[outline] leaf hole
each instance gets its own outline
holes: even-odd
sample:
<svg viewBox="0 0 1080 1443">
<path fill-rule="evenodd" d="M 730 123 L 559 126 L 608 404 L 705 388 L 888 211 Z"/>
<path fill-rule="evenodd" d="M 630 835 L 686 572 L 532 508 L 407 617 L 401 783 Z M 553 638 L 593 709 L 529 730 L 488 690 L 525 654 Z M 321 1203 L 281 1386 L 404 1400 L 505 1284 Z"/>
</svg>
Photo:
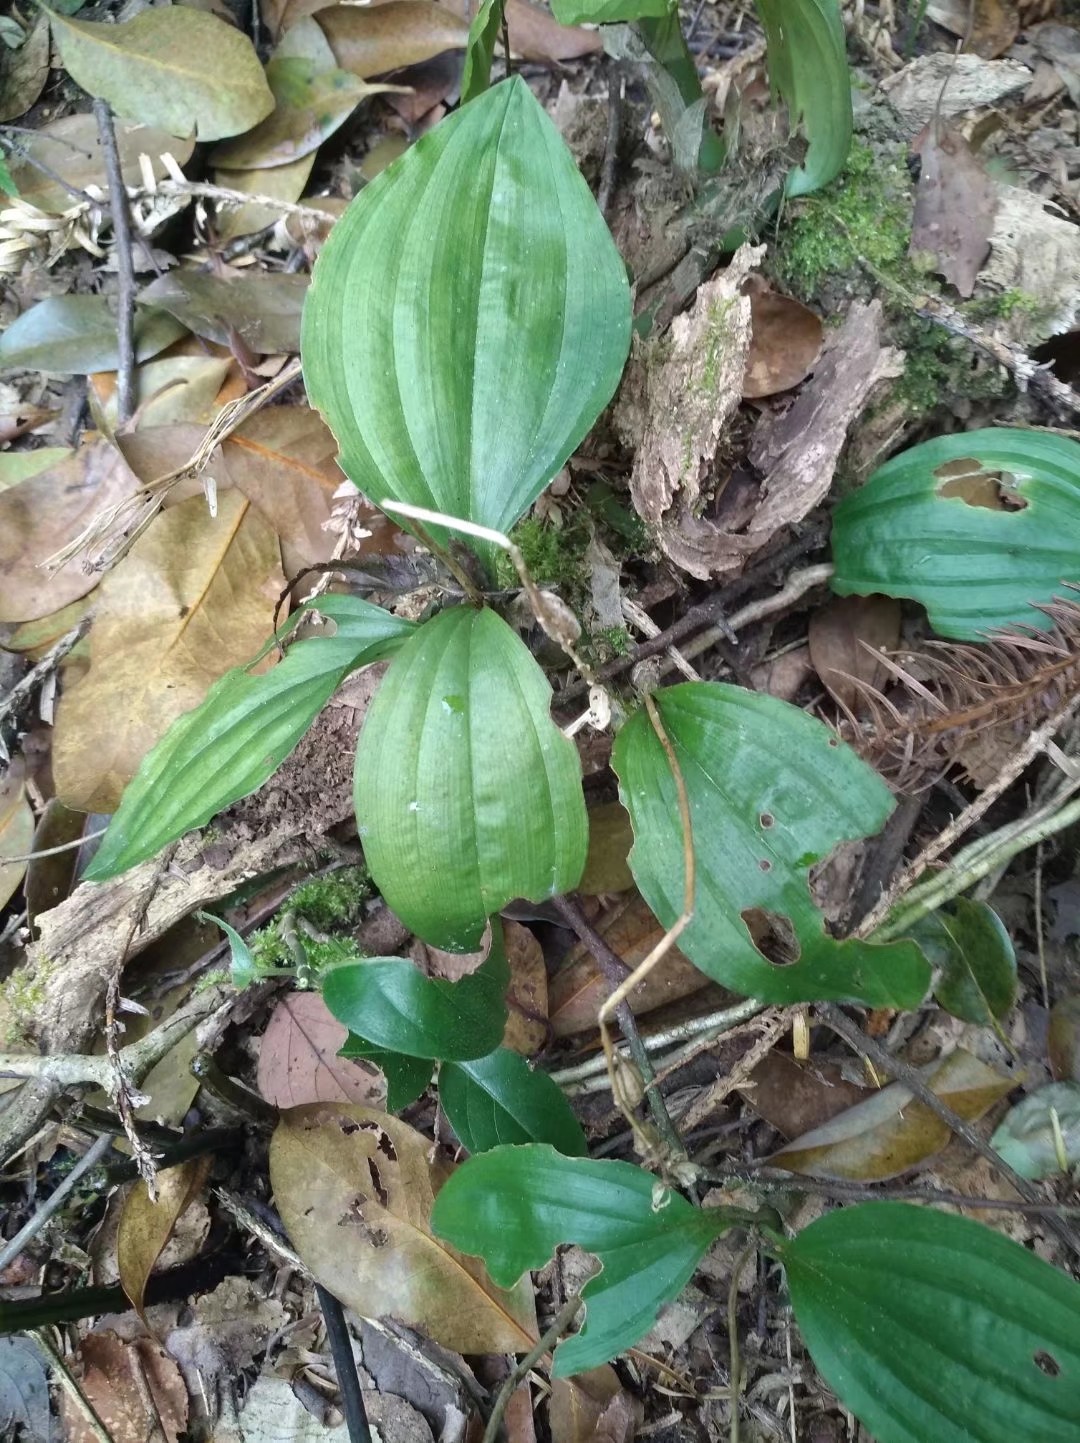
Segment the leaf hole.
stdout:
<svg viewBox="0 0 1080 1443">
<path fill-rule="evenodd" d="M 774 966 L 789 966 L 798 962 L 801 955 L 801 948 L 793 926 L 788 917 L 762 908 L 745 908 L 740 915 L 755 948 L 764 959 Z"/>
<path fill-rule="evenodd" d="M 375 1192 L 381 1207 L 386 1208 L 389 1201 L 389 1195 L 382 1182 L 378 1167 L 373 1158 L 367 1159 L 369 1172 Z"/>
<path fill-rule="evenodd" d="M 770 813 L 764 812 L 759 815 L 758 821 L 762 829 L 769 829 L 775 825 L 775 817 Z"/>
<path fill-rule="evenodd" d="M 766 873 L 772 871 L 772 863 L 767 859 L 760 859 L 758 863 L 759 868 L 761 871 Z"/>
<path fill-rule="evenodd" d="M 957 458 L 938 467 L 933 473 L 940 483 L 937 488 L 938 495 L 948 499 L 958 499 L 968 506 L 996 511 L 1017 511 L 1025 509 L 1028 503 L 1018 492 L 1016 478 L 1007 472 L 984 470 L 980 462 L 972 458 Z"/>
<path fill-rule="evenodd" d="M 1033 1357 L 1033 1361 L 1036 1367 L 1045 1375 L 1052 1378 L 1058 1377 L 1061 1372 L 1060 1364 L 1050 1353 L 1044 1350 L 1038 1350 Z"/>
</svg>

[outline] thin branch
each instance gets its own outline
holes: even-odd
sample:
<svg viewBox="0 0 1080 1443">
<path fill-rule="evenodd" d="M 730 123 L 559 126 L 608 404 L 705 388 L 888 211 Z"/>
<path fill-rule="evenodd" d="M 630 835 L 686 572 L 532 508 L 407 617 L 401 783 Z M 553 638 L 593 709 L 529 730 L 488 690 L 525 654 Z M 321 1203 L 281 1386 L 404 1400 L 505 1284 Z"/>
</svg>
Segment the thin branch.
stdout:
<svg viewBox="0 0 1080 1443">
<path fill-rule="evenodd" d="M 333 1361 L 350 1443 L 373 1443 L 350 1337 L 341 1303 L 332 1293 L 316 1282 L 315 1292 L 323 1316 Z"/>
<path fill-rule="evenodd" d="M 38 687 L 52 674 L 88 631 L 91 618 L 86 616 L 69 632 L 56 643 L 8 693 L 0 702 L 0 724 L 9 716 L 17 713 L 30 698 Z"/>
<path fill-rule="evenodd" d="M 502 1434 L 502 1421 L 513 1394 L 531 1370 L 554 1345 L 573 1322 L 581 1306 L 581 1297 L 575 1294 L 563 1306 L 556 1315 L 551 1325 L 531 1351 L 521 1358 L 502 1385 L 495 1399 L 482 1439 L 482 1443 L 495 1443 Z"/>
<path fill-rule="evenodd" d="M 117 267 L 118 289 L 117 339 L 118 343 L 117 386 L 117 416 L 121 427 L 130 420 L 135 410 L 135 366 L 134 321 L 136 291 L 132 249 L 131 219 L 111 111 L 106 100 L 94 99 L 93 108 L 100 137 L 109 189 L 109 199 Z"/>
<path fill-rule="evenodd" d="M 727 1303 L 727 1322 L 729 1337 L 729 1349 L 730 1371 L 729 1394 L 730 1417 L 729 1436 L 730 1443 L 740 1443 L 740 1401 L 743 1370 L 740 1356 L 738 1332 L 738 1284 L 747 1262 L 757 1253 L 758 1239 L 752 1236 L 735 1262 L 730 1280 Z"/>
</svg>

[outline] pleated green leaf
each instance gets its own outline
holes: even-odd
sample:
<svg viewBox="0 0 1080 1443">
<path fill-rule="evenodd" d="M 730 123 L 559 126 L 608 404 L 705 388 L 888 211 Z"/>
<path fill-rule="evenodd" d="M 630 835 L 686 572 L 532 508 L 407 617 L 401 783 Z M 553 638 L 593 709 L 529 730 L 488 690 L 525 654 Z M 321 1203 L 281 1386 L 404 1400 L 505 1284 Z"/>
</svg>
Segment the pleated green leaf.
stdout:
<svg viewBox="0 0 1080 1443">
<path fill-rule="evenodd" d="M 343 470 L 375 501 L 391 497 L 506 530 L 525 511 L 585 435 L 615 389 L 629 348 L 630 302 L 625 270 L 601 214 L 559 133 L 519 76 L 482 93 L 423 137 L 355 198 L 320 254 L 304 311 L 302 353 L 307 390 L 338 439 Z"/>
<path fill-rule="evenodd" d="M 588 1150 L 585 1135 L 559 1086 L 544 1071 L 531 1067 L 522 1055 L 506 1048 L 502 1048 L 475 1060 L 443 1063 L 439 1076 L 439 1098 L 454 1130 L 466 1148 L 473 1153 L 485 1152 L 499 1145 L 536 1142 L 547 1143 L 568 1156 L 585 1156 Z"/>
<path fill-rule="evenodd" d="M 881 1202 L 856 1206 L 826 1214 L 781 1248 L 796 1320 L 812 1357 L 827 1384 L 880 1443 L 1065 1443 L 1080 1436 L 1080 1287 L 1018 1244 L 973 1221 L 905 1204 Z"/>
<path fill-rule="evenodd" d="M 471 1059 L 485 1056 L 498 1046 L 504 1030 L 507 1012 L 505 998 L 510 976 L 500 923 L 494 924 L 489 955 L 474 972 L 455 982 L 427 976 L 410 961 L 398 958 L 375 958 L 329 968 L 322 979 L 323 997 L 330 1012 L 356 1035 L 382 1050 L 427 1059 Z"/>
<path fill-rule="evenodd" d="M 307 637 L 290 647 L 284 659 L 268 671 L 255 675 L 244 667 L 235 668 L 217 681 L 199 706 L 179 717 L 145 758 L 127 789 L 85 877 L 90 880 L 105 880 L 156 854 L 163 846 L 205 823 L 227 806 L 258 789 L 273 774 L 347 675 L 360 667 L 391 656 L 415 630 L 412 624 L 354 596 L 320 597 L 317 610 L 336 622 L 336 635 Z"/>
<path fill-rule="evenodd" d="M 654 697 L 681 768 L 689 794 L 696 865 L 695 913 L 677 945 L 699 969 L 733 991 L 781 1004 L 825 999 L 859 1001 L 871 1006 L 910 1008 L 919 1005 L 929 985 L 930 968 L 914 943 L 877 944 L 832 938 L 811 896 L 807 870 L 840 843 L 876 833 L 894 807 L 892 796 L 877 774 L 812 716 L 771 696 L 716 683 L 688 683 L 661 690 Z M 683 843 L 675 783 L 665 754 L 644 710 L 623 726 L 612 753 L 623 803 L 631 815 L 636 842 L 628 860 L 639 889 L 660 922 L 669 927 L 682 912 L 684 880 Z"/>
<path fill-rule="evenodd" d="M 1034 608 L 1066 593 L 1066 584 L 1080 582 L 1080 444 L 1070 438 L 1042 432 L 989 428 L 941 437 L 910 448 L 886 463 L 836 509 L 833 528 L 834 588 L 840 595 L 880 593 L 913 599 L 924 606 L 937 633 L 956 639 L 981 640 L 991 631 L 1018 625 L 1048 629 L 1050 618 Z"/>
<path fill-rule="evenodd" d="M 754 0 L 766 32 L 768 69 L 772 88 L 785 102 L 793 132 L 802 132 L 808 148 L 802 164 L 790 172 L 784 189 L 790 197 L 805 195 L 828 184 L 841 172 L 850 151 L 853 127 L 851 79 L 846 56 L 846 40 L 838 0 Z"/>
<path fill-rule="evenodd" d="M 517 635 L 493 611 L 462 606 L 442 612 L 411 635 L 392 664 L 368 712 L 356 755 L 355 800 L 360 834 L 371 875 L 387 903 L 409 929 L 433 945 L 455 952 L 479 949 L 487 919 L 518 896 L 537 901 L 574 889 L 584 867 L 588 832 L 577 750 L 549 719 L 550 689 L 539 667 Z"/>
<path fill-rule="evenodd" d="M 651 1327 L 661 1306 L 681 1292 L 710 1243 L 733 1223 L 731 1215 L 722 1209 L 698 1210 L 678 1194 L 666 1194 L 662 1207 L 654 1207 L 655 1176 L 627 1162 L 565 1157 L 546 1144 L 499 1147 L 472 1158 L 452 1174 L 438 1195 L 431 1216 L 432 1230 L 462 1252 L 481 1256 L 494 1283 L 509 1287 L 528 1271 L 545 1266 L 560 1243 L 575 1243 L 598 1257 L 603 1270 L 585 1285 L 586 1321 L 580 1332 L 556 1349 L 553 1375 L 566 1376 L 595 1367 L 635 1344 Z"/>
</svg>

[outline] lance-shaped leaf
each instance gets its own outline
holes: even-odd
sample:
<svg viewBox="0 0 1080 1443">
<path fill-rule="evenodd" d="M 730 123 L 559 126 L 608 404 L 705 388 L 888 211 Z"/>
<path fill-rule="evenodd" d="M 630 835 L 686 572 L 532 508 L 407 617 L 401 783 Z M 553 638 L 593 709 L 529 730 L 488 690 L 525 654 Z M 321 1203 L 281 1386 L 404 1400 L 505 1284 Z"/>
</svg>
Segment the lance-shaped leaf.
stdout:
<svg viewBox="0 0 1080 1443">
<path fill-rule="evenodd" d="M 980 641 L 992 630 L 1019 625 L 1047 630 L 1052 620 L 1035 607 L 1067 592 L 1067 583 L 1080 583 L 1080 444 L 1069 438 L 1044 432 L 990 428 L 934 438 L 893 457 L 837 508 L 833 525 L 834 589 L 842 595 L 880 593 L 915 600 L 926 607 L 932 626 L 941 636 Z"/>
<path fill-rule="evenodd" d="M 805 195 L 826 185 L 841 172 L 850 150 L 853 124 L 850 75 L 846 57 L 846 40 L 838 0 L 755 0 L 766 32 L 768 69 L 773 90 L 782 98 L 788 110 L 792 131 L 801 130 L 808 148 L 802 165 L 790 171 L 785 188 L 789 196 Z"/>
<path fill-rule="evenodd" d="M 1012 941 L 999 916 L 985 903 L 961 897 L 918 921 L 909 932 L 934 966 L 942 969 L 933 990 L 940 1005 L 957 1017 L 984 1027 L 1003 1020 L 1015 1003 L 1017 990 L 1017 963 Z"/>
<path fill-rule="evenodd" d="M 392 655 L 412 632 L 412 625 L 355 596 L 320 597 L 318 611 L 337 622 L 334 637 L 311 636 L 293 645 L 283 660 L 268 671 L 255 675 L 243 667 L 232 669 L 211 688 L 202 704 L 180 717 L 146 757 L 127 789 L 85 877 L 101 881 L 129 868 L 261 786 L 285 759 L 345 677 L 357 668 Z"/>
<path fill-rule="evenodd" d="M 681 1292 L 709 1244 L 736 1221 L 725 1209 L 699 1210 L 677 1194 L 667 1194 L 661 1206 L 654 1206 L 657 1178 L 630 1163 L 564 1157 L 548 1145 L 499 1147 L 473 1158 L 456 1171 L 440 1192 L 431 1215 L 432 1230 L 465 1253 L 482 1256 L 494 1282 L 508 1288 L 526 1272 L 545 1266 L 560 1243 L 575 1243 L 598 1257 L 603 1270 L 583 1288 L 588 1315 L 580 1333 L 557 1348 L 553 1373 L 564 1377 L 596 1366 L 632 1346 L 651 1328 L 661 1305 Z"/>
<path fill-rule="evenodd" d="M 398 958 L 378 958 L 338 965 L 323 975 L 323 995 L 330 1012 L 357 1036 L 385 1051 L 429 1059 L 470 1059 L 484 1057 L 500 1044 L 507 1013 L 505 994 L 511 977 L 499 923 L 493 926 L 489 955 L 473 972 L 456 981 L 427 976 L 410 961 Z"/>
<path fill-rule="evenodd" d="M 487 919 L 517 896 L 536 901 L 573 889 L 580 877 L 587 849 L 587 823 L 577 751 L 549 718 L 550 688 L 534 659 L 516 634 L 492 610 L 463 606 L 443 611 L 413 634 L 395 659 L 367 713 L 356 756 L 355 802 L 360 832 L 372 876 L 387 903 L 409 929 L 434 946 L 460 952 L 479 949 Z"/>
<path fill-rule="evenodd" d="M 454 1130 L 471 1153 L 485 1152 L 501 1144 L 548 1143 L 567 1156 L 587 1155 L 586 1138 L 562 1091 L 547 1073 L 531 1067 L 522 1055 L 502 1047 L 487 1056 L 471 1061 L 444 1063 L 439 1074 L 439 1098 Z"/>
<path fill-rule="evenodd" d="M 880 1443 L 1015 1443 L 1018 1439 L 1055 1443 L 1075 1436 L 1080 1409 L 1080 1290 L 1076 1283 L 1014 1242 L 973 1221 L 910 1205 L 882 1202 L 861 1205 L 826 1214 L 781 1248 L 795 1316 L 812 1358 L 828 1385 Z"/>
<path fill-rule="evenodd" d="M 629 348 L 630 304 L 625 270 L 600 212 L 559 133 L 519 76 L 487 91 L 430 131 L 361 192 L 335 227 L 316 264 L 304 315 L 302 350 L 307 391 L 339 440 L 342 469 L 373 499 L 394 498 L 506 530 L 519 518 L 582 439 L 615 389 Z"/>
<path fill-rule="evenodd" d="M 655 699 L 689 791 L 696 870 L 694 919 L 680 937 L 679 947 L 699 969 L 732 990 L 779 1004 L 837 998 L 905 1009 L 919 1005 L 930 982 L 929 966 L 913 942 L 884 945 L 832 938 L 811 896 L 807 870 L 840 842 L 858 839 L 879 830 L 895 805 L 882 779 L 814 717 L 771 696 L 715 683 L 688 683 L 664 689 Z M 636 840 L 629 861 L 640 891 L 659 920 L 669 927 L 681 913 L 684 887 L 683 842 L 675 782 L 667 758 L 645 711 L 639 711 L 621 730 L 612 755 L 623 802 L 631 816 Z"/>
</svg>

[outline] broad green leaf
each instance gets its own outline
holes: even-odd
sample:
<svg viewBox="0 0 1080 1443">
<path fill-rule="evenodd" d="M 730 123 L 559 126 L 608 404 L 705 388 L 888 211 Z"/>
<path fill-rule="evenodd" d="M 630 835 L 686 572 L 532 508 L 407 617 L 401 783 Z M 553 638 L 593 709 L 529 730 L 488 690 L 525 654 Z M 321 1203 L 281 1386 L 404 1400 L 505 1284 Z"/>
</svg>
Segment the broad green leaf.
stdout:
<svg viewBox="0 0 1080 1443">
<path fill-rule="evenodd" d="M 186 138 L 194 131 L 203 142 L 240 134 L 258 123 L 273 109 L 274 99 L 251 41 L 239 30 L 208 13 L 179 5 L 146 10 L 131 20 L 115 24 L 81 22 L 50 12 L 54 37 L 65 69 L 88 94 L 106 100 L 118 115 Z"/>
<path fill-rule="evenodd" d="M 669 0 L 552 0 L 552 11 L 562 25 L 593 24 L 605 24 L 637 20 L 648 17 L 662 18 L 672 9 Z"/>
<path fill-rule="evenodd" d="M 85 876 L 91 880 L 104 880 L 157 853 L 165 844 L 200 826 L 225 807 L 256 790 L 273 774 L 347 675 L 358 668 L 391 655 L 413 631 L 412 625 L 356 597 L 320 597 L 318 611 L 336 621 L 339 631 L 332 637 L 313 636 L 295 643 L 280 663 L 260 675 L 236 667 L 213 685 L 201 705 L 181 716 L 143 761 L 129 787 Z"/>
<path fill-rule="evenodd" d="M 484 1057 L 497 1047 L 502 1036 L 507 1013 L 505 998 L 510 976 L 499 922 L 493 928 L 490 954 L 475 971 L 455 982 L 425 975 L 412 961 L 398 958 L 375 958 L 328 968 L 322 979 L 323 996 L 329 1011 L 353 1033 L 383 1050 L 428 1059 L 468 1059 Z"/>
<path fill-rule="evenodd" d="M 472 1153 L 485 1152 L 501 1144 L 540 1142 L 549 1144 L 568 1156 L 586 1156 L 588 1142 L 561 1089 L 544 1071 L 532 1068 L 522 1055 L 502 1047 L 487 1056 L 471 1061 L 443 1063 L 439 1076 L 439 1098 L 452 1126 L 465 1147 Z"/>
<path fill-rule="evenodd" d="M 118 363 L 117 319 L 104 296 L 70 295 L 40 301 L 21 314 L 0 337 L 0 367 L 70 374 L 88 374 L 96 371 L 115 370 Z M 183 325 L 159 310 L 146 309 L 137 313 L 135 328 L 136 359 L 144 362 L 186 333 Z"/>
<path fill-rule="evenodd" d="M 355 799 L 360 833 L 371 874 L 389 906 L 413 932 L 432 945 L 456 952 L 479 948 L 488 917 L 519 896 L 536 902 L 572 889 L 581 875 L 587 848 L 587 823 L 577 750 L 551 721 L 549 684 L 519 637 L 492 610 L 462 606 L 444 611 L 415 632 L 394 660 L 367 714 L 356 756 Z"/>
<path fill-rule="evenodd" d="M 808 145 L 804 162 L 789 174 L 784 190 L 792 197 L 808 194 L 828 184 L 843 170 L 851 145 L 853 123 L 850 74 L 847 63 L 845 33 L 838 0 L 755 0 L 766 33 L 767 61 L 772 89 L 786 104 L 792 132 L 801 131 Z"/>
<path fill-rule="evenodd" d="M 632 1346 L 651 1328 L 660 1306 L 680 1293 L 709 1244 L 735 1221 L 725 1209 L 699 1210 L 677 1194 L 667 1193 L 660 1206 L 654 1206 L 657 1178 L 630 1163 L 565 1157 L 546 1144 L 499 1147 L 472 1158 L 454 1173 L 440 1192 L 431 1215 L 431 1229 L 463 1252 L 482 1256 L 494 1282 L 507 1288 L 528 1271 L 545 1266 L 560 1243 L 575 1243 L 598 1257 L 603 1270 L 583 1288 L 588 1317 L 580 1332 L 557 1349 L 552 1374 L 564 1377 L 594 1367 Z"/>
<path fill-rule="evenodd" d="M 334 228 L 319 257 L 304 312 L 302 350 L 307 391 L 339 440 L 342 468 L 375 502 L 391 497 L 505 530 L 513 525 L 580 442 L 615 389 L 629 348 L 630 304 L 625 269 L 595 202 L 557 130 L 519 76 L 487 91 L 431 130 L 360 193 Z"/>
<path fill-rule="evenodd" d="M 1073 1082 L 1055 1082 L 1042 1087 L 1021 1100 L 1005 1117 L 991 1138 L 991 1144 L 1003 1159 L 1024 1177 L 1037 1180 L 1067 1172 L 1080 1163 L 1080 1084 Z"/>
<path fill-rule="evenodd" d="M 491 68 L 495 47 L 499 40 L 505 12 L 505 0 L 482 0 L 470 27 L 466 47 L 466 54 L 461 86 L 461 101 L 466 103 L 483 93 L 489 86 Z"/>
<path fill-rule="evenodd" d="M 1080 581 L 1080 444 L 1070 438 L 1038 431 L 989 428 L 944 436 L 910 448 L 881 466 L 860 489 L 843 500 L 833 515 L 834 590 L 842 595 L 879 593 L 916 600 L 927 609 L 932 627 L 942 636 L 981 641 L 993 630 L 1018 626 L 1048 629 L 1051 619 L 1035 608 L 1064 593 L 1064 583 Z"/>
<path fill-rule="evenodd" d="M 387 1110 L 397 1114 L 421 1096 L 431 1079 L 433 1068 L 431 1060 L 401 1054 L 377 1047 L 351 1033 L 337 1054 L 344 1058 L 370 1061 L 382 1071 L 387 1083 Z"/>
<path fill-rule="evenodd" d="M 934 989 L 939 1005 L 960 1019 L 982 1026 L 1002 1021 L 1014 1005 L 1017 989 L 1017 963 L 1010 936 L 998 916 L 989 905 L 962 897 L 916 923 L 909 934 L 941 974 Z"/>
<path fill-rule="evenodd" d="M 930 968 L 913 942 L 884 945 L 832 938 L 811 896 L 807 870 L 840 842 L 858 839 L 879 830 L 895 805 L 878 775 L 814 717 L 771 696 L 715 683 L 686 683 L 659 691 L 654 698 L 680 765 L 690 799 L 696 867 L 695 916 L 678 941 L 681 951 L 708 976 L 739 993 L 782 1004 L 811 1000 L 856 1000 L 872 1006 L 908 1008 L 919 1005 L 929 985 Z M 622 800 L 632 818 L 636 842 L 628 860 L 643 897 L 666 928 L 681 914 L 683 895 L 683 839 L 674 780 L 661 744 L 643 709 L 622 728 L 612 753 Z"/>
<path fill-rule="evenodd" d="M 881 1201 L 827 1213 L 781 1248 L 796 1321 L 817 1368 L 831 1389 L 880 1443 L 1059 1443 L 1076 1436 L 1080 1405 L 1080 1290 L 1073 1281 L 1014 1242 L 973 1221 L 910 1205 Z"/>
</svg>

